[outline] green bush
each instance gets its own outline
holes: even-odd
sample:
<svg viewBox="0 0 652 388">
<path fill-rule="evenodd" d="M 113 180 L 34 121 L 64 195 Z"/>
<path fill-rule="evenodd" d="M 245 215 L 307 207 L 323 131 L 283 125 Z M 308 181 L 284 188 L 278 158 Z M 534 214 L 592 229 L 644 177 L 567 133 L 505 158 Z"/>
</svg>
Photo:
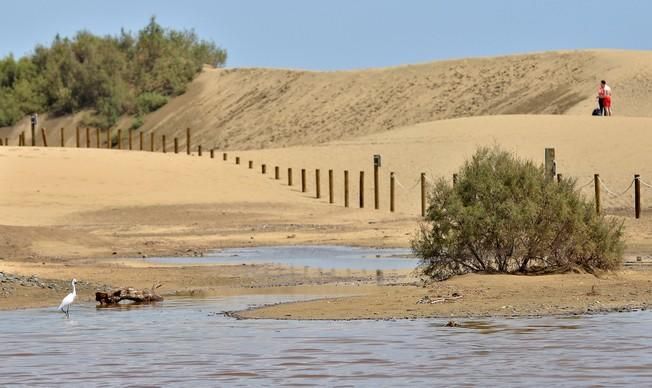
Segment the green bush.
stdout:
<svg viewBox="0 0 652 388">
<path fill-rule="evenodd" d="M 139 128 L 144 124 L 144 120 L 143 116 L 139 115 L 137 115 L 133 120 L 130 128 L 133 130 L 135 130 Z"/>
<path fill-rule="evenodd" d="M 154 111 L 165 105 L 168 101 L 168 97 L 155 92 L 145 92 L 137 97 L 136 101 L 137 109 L 139 114 L 146 114 Z"/>
<path fill-rule="evenodd" d="M 422 260 L 420 267 L 425 275 L 437 280 L 442 280 L 455 275 L 473 272 L 526 273 L 537 272 L 566 271 L 578 266 L 588 271 L 618 269 L 622 264 L 622 255 L 624 247 L 622 222 L 596 215 L 593 204 L 584 200 L 576 188 L 574 180 L 566 178 L 558 183 L 544 177 L 543 167 L 537 167 L 532 162 L 520 160 L 511 154 L 496 148 L 480 148 L 459 172 L 457 183 L 454 187 L 442 179 L 434 184 L 425 221 L 412 242 L 412 249 Z"/>
</svg>

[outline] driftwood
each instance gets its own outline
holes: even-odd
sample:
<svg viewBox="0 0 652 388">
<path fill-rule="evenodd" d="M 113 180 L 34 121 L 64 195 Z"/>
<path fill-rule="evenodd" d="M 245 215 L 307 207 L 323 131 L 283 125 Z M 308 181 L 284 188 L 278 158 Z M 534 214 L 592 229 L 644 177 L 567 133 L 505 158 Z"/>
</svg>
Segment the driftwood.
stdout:
<svg viewBox="0 0 652 388">
<path fill-rule="evenodd" d="M 130 287 L 113 290 L 109 292 L 96 292 L 96 299 L 102 306 L 119 304 L 123 300 L 127 300 L 137 304 L 144 304 L 163 301 L 163 298 L 154 291 L 162 285 L 160 284 L 157 285 L 153 285 L 151 289 L 138 290 Z"/>
</svg>

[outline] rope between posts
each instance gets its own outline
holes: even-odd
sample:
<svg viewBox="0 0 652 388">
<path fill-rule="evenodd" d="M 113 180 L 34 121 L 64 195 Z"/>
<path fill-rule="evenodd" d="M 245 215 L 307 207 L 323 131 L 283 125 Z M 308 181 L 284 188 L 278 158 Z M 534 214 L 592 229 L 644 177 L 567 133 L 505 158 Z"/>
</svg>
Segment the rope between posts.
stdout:
<svg viewBox="0 0 652 388">
<path fill-rule="evenodd" d="M 591 178 L 587 183 L 579 187 L 577 190 L 581 190 L 586 187 L 594 183 L 594 178 Z"/>
<path fill-rule="evenodd" d="M 417 179 L 417 180 L 409 189 L 407 188 L 402 184 L 401 184 L 396 175 L 394 175 L 395 181 L 398 185 L 400 187 L 406 191 L 410 192 L 411 191 L 420 183 L 420 179 Z"/>
<path fill-rule="evenodd" d="M 639 182 L 645 186 L 649 188 L 652 188 L 652 185 L 647 183 L 643 181 L 639 178 Z"/>
<path fill-rule="evenodd" d="M 602 180 L 601 178 L 598 178 L 605 190 L 609 195 L 613 198 L 619 197 L 627 193 L 632 187 L 634 183 L 634 180 L 631 181 L 629 186 L 621 193 L 617 194 L 610 190 L 607 186 Z"/>
</svg>

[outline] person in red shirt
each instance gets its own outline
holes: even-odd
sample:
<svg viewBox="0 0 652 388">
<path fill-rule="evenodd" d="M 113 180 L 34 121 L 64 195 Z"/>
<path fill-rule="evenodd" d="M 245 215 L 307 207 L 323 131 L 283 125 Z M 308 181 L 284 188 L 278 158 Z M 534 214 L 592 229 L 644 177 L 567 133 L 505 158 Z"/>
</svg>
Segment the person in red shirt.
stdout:
<svg viewBox="0 0 652 388">
<path fill-rule="evenodd" d="M 611 116 L 612 111 L 611 110 L 612 97 L 611 88 L 607 84 L 605 80 L 602 80 L 598 92 L 598 101 L 600 109 L 601 114 L 599 115 L 606 116 Z"/>
</svg>

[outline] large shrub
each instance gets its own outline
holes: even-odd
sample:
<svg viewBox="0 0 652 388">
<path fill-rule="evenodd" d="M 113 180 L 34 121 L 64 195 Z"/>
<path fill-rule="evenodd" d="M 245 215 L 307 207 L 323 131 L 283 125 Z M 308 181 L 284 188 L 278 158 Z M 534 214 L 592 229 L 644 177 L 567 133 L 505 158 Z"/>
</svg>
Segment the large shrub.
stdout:
<svg viewBox="0 0 652 388">
<path fill-rule="evenodd" d="M 546 271 L 565 271 L 579 266 L 589 271 L 617 269 L 622 263 L 623 241 L 623 223 L 596 214 L 592 203 L 585 201 L 575 187 L 575 181 L 567 178 L 558 183 L 544 177 L 543 167 L 537 167 L 532 162 L 520 160 L 513 155 L 497 148 L 480 148 L 459 172 L 456 186 L 441 180 L 435 183 L 431 193 L 426 218 L 412 244 L 413 251 L 422 259 L 421 268 L 426 275 L 438 280 L 470 272 L 524 273 Z"/>
</svg>

